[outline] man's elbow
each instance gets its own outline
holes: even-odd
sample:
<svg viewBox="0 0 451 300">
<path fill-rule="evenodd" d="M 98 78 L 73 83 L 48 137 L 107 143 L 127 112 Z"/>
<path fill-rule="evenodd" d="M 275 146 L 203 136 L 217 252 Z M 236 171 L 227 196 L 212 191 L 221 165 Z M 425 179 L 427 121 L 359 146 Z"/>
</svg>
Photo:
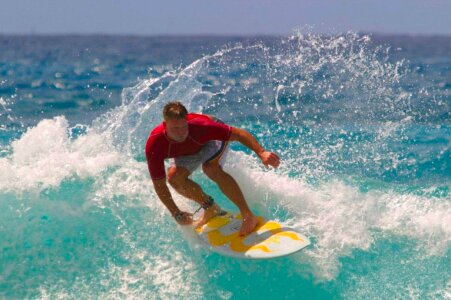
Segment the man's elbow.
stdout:
<svg viewBox="0 0 451 300">
<path fill-rule="evenodd" d="M 231 127 L 231 134 L 229 140 L 230 141 L 240 141 L 242 139 L 243 133 L 243 129 L 238 128 L 234 127 Z"/>
<path fill-rule="evenodd" d="M 152 179 L 153 185 L 155 189 L 159 189 L 165 187 L 166 185 L 166 177 L 159 179 Z"/>
</svg>

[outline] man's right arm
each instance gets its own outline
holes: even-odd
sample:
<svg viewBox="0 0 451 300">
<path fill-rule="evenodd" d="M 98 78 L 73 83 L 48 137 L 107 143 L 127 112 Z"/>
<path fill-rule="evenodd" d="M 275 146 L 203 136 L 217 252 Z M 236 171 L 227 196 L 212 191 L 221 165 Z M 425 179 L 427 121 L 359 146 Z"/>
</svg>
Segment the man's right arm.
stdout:
<svg viewBox="0 0 451 300">
<path fill-rule="evenodd" d="M 153 182 L 154 188 L 158 196 L 162 202 L 167 208 L 173 216 L 174 216 L 181 211 L 179 209 L 176 205 L 172 198 L 172 196 L 170 192 L 166 182 L 166 178 L 156 180 L 152 180 Z"/>
<path fill-rule="evenodd" d="M 161 139 L 159 140 L 159 135 L 155 134 L 150 136 L 147 142 L 145 151 L 149 172 L 152 178 L 159 178 L 157 179 L 152 179 L 155 191 L 160 200 L 167 208 L 179 224 L 184 225 L 188 225 L 192 223 L 192 219 L 190 214 L 181 211 L 174 202 L 166 181 L 166 175 L 164 169 L 164 158 L 163 151 L 165 145 L 161 143 Z"/>
<path fill-rule="evenodd" d="M 166 176 L 165 178 L 154 180 L 153 181 L 154 188 L 157 194 L 161 201 L 167 208 L 170 212 L 173 217 L 181 214 L 181 218 L 178 220 L 176 220 L 179 224 L 184 225 L 188 225 L 192 223 L 192 220 L 190 214 L 183 212 L 178 208 L 173 199 L 169 189 L 166 182 Z"/>
</svg>

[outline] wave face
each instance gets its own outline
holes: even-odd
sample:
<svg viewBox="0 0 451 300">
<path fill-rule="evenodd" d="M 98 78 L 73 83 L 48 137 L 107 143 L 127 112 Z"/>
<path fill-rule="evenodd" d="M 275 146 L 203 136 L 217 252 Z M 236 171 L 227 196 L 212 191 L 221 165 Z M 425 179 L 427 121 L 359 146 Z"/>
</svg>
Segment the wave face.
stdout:
<svg viewBox="0 0 451 300">
<path fill-rule="evenodd" d="M 0 295 L 5 298 L 99 298 L 194 299 L 215 298 L 228 299 L 256 297 L 331 299 L 420 298 L 446 299 L 451 296 L 449 266 L 451 231 L 450 181 L 451 167 L 450 145 L 451 125 L 449 81 L 451 38 L 404 37 L 397 39 L 351 33 L 333 36 L 297 33 L 285 38 L 238 39 L 216 38 L 58 37 L 1 37 L 0 100 Z M 253 154 L 240 145 L 234 144 L 225 167 L 238 181 L 253 211 L 295 228 L 311 238 L 313 245 L 293 256 L 266 261 L 237 260 L 209 252 L 198 244 L 189 229 L 177 227 L 152 190 L 143 150 L 149 131 L 160 122 L 162 106 L 170 100 L 180 100 L 192 111 L 215 115 L 233 126 L 244 128 L 254 134 L 265 147 L 278 153 L 283 161 L 277 170 L 265 170 Z M 202 173 L 196 171 L 192 177 L 227 210 L 236 209 Z M 184 209 L 193 211 L 198 207 L 174 193 L 175 201 Z"/>
</svg>

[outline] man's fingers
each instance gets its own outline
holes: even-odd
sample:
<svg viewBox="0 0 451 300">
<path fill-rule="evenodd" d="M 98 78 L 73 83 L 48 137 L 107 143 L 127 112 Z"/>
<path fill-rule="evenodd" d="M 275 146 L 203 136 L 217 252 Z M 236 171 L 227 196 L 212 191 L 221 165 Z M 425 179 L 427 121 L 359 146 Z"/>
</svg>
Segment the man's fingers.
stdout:
<svg viewBox="0 0 451 300">
<path fill-rule="evenodd" d="M 183 213 L 183 219 L 181 220 L 176 221 L 181 225 L 188 225 L 192 224 L 193 220 L 192 219 L 192 213 L 184 212 Z"/>
<path fill-rule="evenodd" d="M 261 158 L 263 163 L 268 170 L 269 166 L 276 167 L 278 167 L 280 163 L 280 159 L 275 153 L 271 152 L 265 152 L 262 156 Z"/>
<path fill-rule="evenodd" d="M 279 157 L 274 153 L 271 153 L 270 158 L 269 156 L 269 160 L 271 164 L 273 167 L 277 167 L 279 165 L 280 161 Z"/>
</svg>

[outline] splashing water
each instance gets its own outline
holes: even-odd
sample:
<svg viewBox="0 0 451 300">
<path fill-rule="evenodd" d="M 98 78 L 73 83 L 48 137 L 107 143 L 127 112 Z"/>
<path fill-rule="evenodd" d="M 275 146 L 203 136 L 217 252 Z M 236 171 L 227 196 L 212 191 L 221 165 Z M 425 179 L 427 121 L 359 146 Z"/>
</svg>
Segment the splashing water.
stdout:
<svg viewBox="0 0 451 300">
<path fill-rule="evenodd" d="M 388 47 L 374 45 L 369 37 L 352 33 L 328 37 L 299 33 L 288 38 L 228 46 L 196 60 L 187 66 L 166 71 L 123 90 L 120 105 L 95 119 L 92 124 L 71 127 L 64 116 L 42 120 L 9 145 L 8 153 L 0 159 L 0 212 L 1 250 L 0 294 L 6 297 L 51 298 L 145 298 L 230 298 L 268 296 L 295 298 L 301 293 L 311 298 L 371 298 L 416 297 L 445 298 L 450 294 L 449 265 L 451 211 L 449 199 L 450 147 L 449 100 L 414 71 L 407 60 L 393 61 Z M 232 125 L 247 129 L 255 135 L 265 147 L 279 153 L 283 161 L 280 169 L 266 171 L 250 153 L 240 145 L 234 145 L 225 168 L 236 178 L 252 208 L 260 214 L 278 219 L 312 238 L 313 245 L 301 253 L 283 259 L 260 262 L 239 261 L 209 253 L 191 240 L 185 229 L 178 229 L 152 191 L 144 156 L 144 144 L 151 129 L 161 121 L 161 111 L 166 101 L 181 100 L 191 110 L 215 115 Z M 225 209 L 234 209 L 214 185 L 197 171 L 193 176 Z M 174 194 L 177 204 L 192 211 L 195 206 Z M 248 282 L 250 275 L 260 288 Z M 272 286 L 270 291 L 260 286 Z"/>
</svg>

